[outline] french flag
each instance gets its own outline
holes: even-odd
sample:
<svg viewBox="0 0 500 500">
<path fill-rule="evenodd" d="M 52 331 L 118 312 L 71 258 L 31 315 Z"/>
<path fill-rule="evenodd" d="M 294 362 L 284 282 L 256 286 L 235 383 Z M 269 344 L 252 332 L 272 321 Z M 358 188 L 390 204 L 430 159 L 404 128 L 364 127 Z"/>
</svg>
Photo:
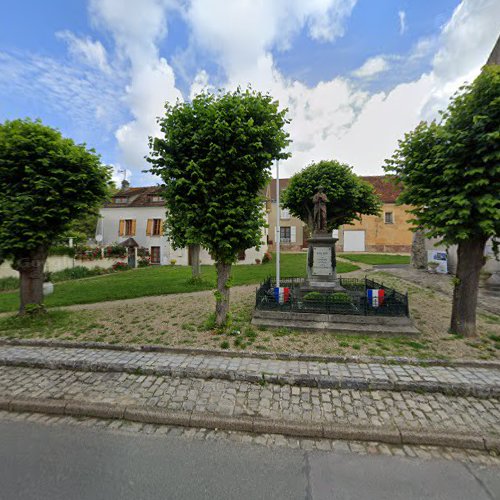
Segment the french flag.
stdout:
<svg viewBox="0 0 500 500">
<path fill-rule="evenodd" d="M 274 295 L 276 300 L 279 304 L 283 304 L 287 302 L 288 302 L 290 294 L 290 288 L 288 287 L 275 287 L 274 290 Z"/>
<path fill-rule="evenodd" d="M 382 305 L 383 305 L 385 293 L 383 289 L 368 289 L 367 291 L 367 295 L 369 303 L 373 307 L 378 307 Z"/>
</svg>

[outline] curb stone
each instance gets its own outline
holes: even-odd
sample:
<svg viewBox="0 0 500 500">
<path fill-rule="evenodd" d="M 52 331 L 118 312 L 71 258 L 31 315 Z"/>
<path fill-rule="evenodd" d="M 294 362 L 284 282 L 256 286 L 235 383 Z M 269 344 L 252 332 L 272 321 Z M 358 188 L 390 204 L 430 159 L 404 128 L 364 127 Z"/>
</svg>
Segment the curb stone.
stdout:
<svg viewBox="0 0 500 500">
<path fill-rule="evenodd" d="M 15 412 L 44 413 L 72 416 L 117 419 L 153 424 L 247 432 L 280 434 L 297 437 L 360 441 L 373 441 L 391 444 L 413 444 L 477 450 L 500 453 L 500 437 L 488 435 L 451 433 L 434 431 L 422 431 L 394 428 L 378 428 L 315 423 L 308 423 L 300 421 L 270 420 L 260 417 L 243 416 L 239 418 L 220 415 L 210 415 L 169 411 L 152 408 L 103 403 L 75 402 L 62 400 L 34 398 L 18 399 L 0 398 L 0 410 Z"/>
<path fill-rule="evenodd" d="M 363 391 L 381 390 L 385 391 L 406 392 L 440 393 L 451 396 L 471 396 L 482 399 L 495 398 L 500 397 L 500 385 L 479 386 L 465 383 L 388 380 L 370 380 L 352 377 L 346 378 L 305 374 L 288 375 L 284 374 L 259 374 L 208 368 L 201 369 L 184 367 L 175 368 L 171 367 L 146 367 L 139 364 L 127 364 L 78 360 L 64 361 L 66 360 L 52 361 L 29 358 L 14 360 L 0 357 L 0 366 L 16 367 L 58 370 L 56 369 L 89 372 L 127 373 L 132 375 L 163 376 L 181 378 L 212 379 L 246 382 L 256 384 L 268 383 L 273 384 L 328 389 L 349 389 Z"/>
<path fill-rule="evenodd" d="M 500 369 L 500 361 L 490 361 L 466 359 L 460 360 L 426 359 L 402 357 L 358 356 L 333 356 L 310 354 L 275 352 L 245 352 L 229 350 L 213 350 L 197 348 L 169 347 L 158 345 L 111 344 L 107 343 L 86 341 L 82 342 L 40 339 L 14 339 L 0 336 L 0 346 L 54 347 L 81 349 L 89 348 L 96 349 L 135 352 L 151 352 L 192 355 L 207 355 L 234 358 L 250 358 L 280 360 L 307 361 L 346 363 L 358 363 L 362 364 L 369 363 L 431 366 L 470 367 L 493 369 Z"/>
</svg>

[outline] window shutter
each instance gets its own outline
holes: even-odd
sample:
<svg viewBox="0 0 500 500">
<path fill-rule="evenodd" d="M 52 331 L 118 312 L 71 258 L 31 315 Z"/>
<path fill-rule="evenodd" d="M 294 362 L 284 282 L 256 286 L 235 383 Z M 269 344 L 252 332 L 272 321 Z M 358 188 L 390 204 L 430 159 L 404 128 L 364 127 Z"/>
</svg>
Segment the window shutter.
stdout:
<svg viewBox="0 0 500 500">
<path fill-rule="evenodd" d="M 125 230 L 125 220 L 120 220 L 119 223 L 119 236 L 124 236 Z"/>
<path fill-rule="evenodd" d="M 296 241 L 296 228 L 295 226 L 291 226 L 291 234 L 290 239 L 291 243 L 295 243 Z"/>
<path fill-rule="evenodd" d="M 160 220 L 160 236 L 163 236 L 163 220 Z"/>
<path fill-rule="evenodd" d="M 147 221 L 146 234 L 147 236 L 151 236 L 152 234 L 153 223 L 153 219 L 148 219 Z"/>
<path fill-rule="evenodd" d="M 131 235 L 129 236 L 135 236 L 136 234 L 136 220 L 134 220 L 136 219 L 132 220 L 132 224 Z"/>
</svg>

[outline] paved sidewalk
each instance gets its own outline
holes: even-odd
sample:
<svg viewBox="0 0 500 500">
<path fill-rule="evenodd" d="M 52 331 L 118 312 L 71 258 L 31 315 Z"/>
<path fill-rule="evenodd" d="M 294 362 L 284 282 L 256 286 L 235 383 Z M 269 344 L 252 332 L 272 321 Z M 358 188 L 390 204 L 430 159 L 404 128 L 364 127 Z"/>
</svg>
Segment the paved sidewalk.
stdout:
<svg viewBox="0 0 500 500">
<path fill-rule="evenodd" d="M 454 440 L 458 435 L 470 436 L 473 444 L 462 447 L 488 448 L 486 440 L 491 439 L 493 449 L 497 448 L 500 436 L 500 400 L 446 396 L 442 394 L 419 394 L 414 392 L 362 391 L 347 389 L 325 389 L 272 384 L 263 385 L 237 381 L 213 380 L 137 375 L 126 373 L 106 373 L 12 367 L 2 366 L 0 370 L 0 409 L 42 411 L 30 404 L 34 401 L 55 402 L 55 410 L 49 405 L 47 409 L 64 414 L 68 408 L 74 416 L 81 408 L 101 403 L 109 404 L 110 417 L 138 420 L 151 414 L 162 416 L 162 412 L 176 412 L 180 425 L 209 426 L 213 416 L 213 427 L 220 427 L 226 417 L 232 419 L 233 429 L 260 432 L 281 432 L 283 422 L 301 426 L 300 432 L 313 430 L 320 437 L 335 437 L 339 425 L 353 431 L 357 428 L 369 429 L 366 439 L 373 440 L 373 432 L 378 431 L 382 434 L 380 441 L 436 444 L 419 438 L 415 433 L 430 432 L 445 433 Z M 22 402 L 26 400 L 31 402 L 25 409 Z M 334 430 L 328 435 L 329 426 Z M 162 423 L 174 423 L 168 419 Z"/>
<path fill-rule="evenodd" d="M 0 349 L 0 365 L 105 372 L 121 372 L 147 375 L 215 379 L 256 383 L 272 383 L 324 388 L 371 390 L 414 391 L 462 396 L 472 396 L 484 398 L 500 396 L 500 370 L 495 368 L 401 365 L 374 363 L 352 363 L 265 359 L 254 357 L 231 357 L 219 355 L 194 355 L 165 352 L 146 352 L 104 349 L 53 347 L 35 347 L 2 345 Z"/>
</svg>

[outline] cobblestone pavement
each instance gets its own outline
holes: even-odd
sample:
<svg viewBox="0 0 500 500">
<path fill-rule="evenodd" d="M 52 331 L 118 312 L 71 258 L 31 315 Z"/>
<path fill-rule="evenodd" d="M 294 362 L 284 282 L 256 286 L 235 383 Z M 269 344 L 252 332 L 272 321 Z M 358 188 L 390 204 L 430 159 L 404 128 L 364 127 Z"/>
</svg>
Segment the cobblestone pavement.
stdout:
<svg viewBox="0 0 500 500">
<path fill-rule="evenodd" d="M 482 397 L 500 397 L 500 370 L 492 368 L 435 366 L 421 366 L 408 364 L 396 365 L 377 363 L 355 363 L 262 359 L 254 357 L 230 357 L 218 355 L 195 355 L 164 352 L 146 352 L 81 348 L 8 346 L 0 346 L 0 365 L 56 368 L 98 371 L 109 371 L 197 378 L 217 378 L 223 380 L 235 380 L 251 382 L 265 381 L 313 387 L 392 390 L 412 390 L 460 395 L 472 395 Z"/>
<path fill-rule="evenodd" d="M 34 422 L 50 426 L 56 426 L 65 425 L 77 427 L 88 427 L 98 432 L 109 432 L 125 434 L 144 434 L 153 435 L 159 439 L 174 437 L 187 440 L 228 440 L 240 443 L 247 443 L 270 447 L 281 447 L 308 451 L 315 450 L 328 452 L 330 451 L 361 455 L 381 455 L 411 458 L 418 458 L 426 460 L 437 459 L 453 460 L 489 466 L 500 466 L 500 457 L 494 454 L 479 450 L 466 450 L 447 447 L 412 445 L 398 445 L 375 442 L 345 441 L 324 439 L 303 439 L 274 434 L 254 434 L 235 431 L 214 430 L 202 428 L 190 428 L 140 423 L 117 420 L 110 420 L 91 418 L 77 418 L 66 416 L 57 416 L 34 413 L 16 413 L 4 411 L 0 411 L 0 421 L 19 421 Z"/>
<path fill-rule="evenodd" d="M 48 398 L 68 401 L 109 403 L 202 414 L 227 416 L 231 417 L 252 416 L 285 421 L 372 427 L 484 434 L 500 436 L 500 400 L 495 398 L 487 399 L 448 396 L 439 393 L 423 394 L 412 392 L 366 391 L 343 389 L 314 388 L 272 384 L 261 385 L 238 381 L 212 380 L 158 376 L 150 376 L 113 372 L 108 373 L 10 367 L 2 366 L 0 370 L 0 396 L 6 398 Z"/>
</svg>

